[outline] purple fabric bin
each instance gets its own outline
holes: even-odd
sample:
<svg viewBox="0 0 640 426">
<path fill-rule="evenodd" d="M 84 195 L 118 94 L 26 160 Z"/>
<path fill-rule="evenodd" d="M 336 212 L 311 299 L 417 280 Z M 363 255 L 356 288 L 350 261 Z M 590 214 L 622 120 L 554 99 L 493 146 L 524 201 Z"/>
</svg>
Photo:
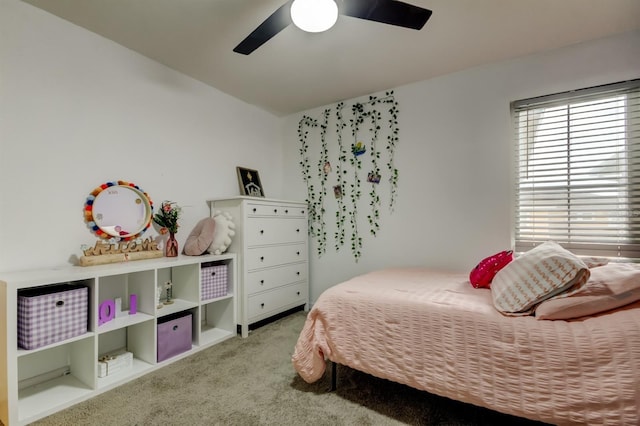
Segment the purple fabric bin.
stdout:
<svg viewBox="0 0 640 426">
<path fill-rule="evenodd" d="M 86 333 L 88 328 L 88 287 L 73 285 L 54 285 L 18 291 L 18 347 L 30 350 L 68 339 Z"/>
<path fill-rule="evenodd" d="M 191 350 L 192 346 L 192 313 L 180 313 L 158 319 L 157 332 L 157 361 L 160 362 L 184 352 Z"/>
</svg>

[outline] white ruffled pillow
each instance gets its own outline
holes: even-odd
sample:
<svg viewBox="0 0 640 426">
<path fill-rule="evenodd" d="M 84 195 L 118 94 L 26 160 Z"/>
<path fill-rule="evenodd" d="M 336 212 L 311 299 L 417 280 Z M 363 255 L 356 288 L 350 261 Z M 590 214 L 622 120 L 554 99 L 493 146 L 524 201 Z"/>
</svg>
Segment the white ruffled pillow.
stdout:
<svg viewBox="0 0 640 426">
<path fill-rule="evenodd" d="M 232 242 L 232 239 L 235 234 L 235 225 L 232 220 L 232 216 L 227 212 L 216 211 L 213 216 L 216 222 L 214 235 L 213 236 L 213 240 L 208 249 L 208 253 L 219 255 L 225 252 Z"/>
</svg>

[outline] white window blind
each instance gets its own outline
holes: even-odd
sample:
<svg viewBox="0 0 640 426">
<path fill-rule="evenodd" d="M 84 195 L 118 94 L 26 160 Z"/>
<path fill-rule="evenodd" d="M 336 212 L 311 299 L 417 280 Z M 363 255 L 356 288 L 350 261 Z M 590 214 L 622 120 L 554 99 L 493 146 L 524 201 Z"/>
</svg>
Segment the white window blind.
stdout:
<svg viewBox="0 0 640 426">
<path fill-rule="evenodd" d="M 515 251 L 525 251 L 544 241 L 553 240 L 577 254 L 640 259 L 640 80 L 619 83 L 519 101 L 511 103 L 516 135 L 516 212 Z"/>
</svg>

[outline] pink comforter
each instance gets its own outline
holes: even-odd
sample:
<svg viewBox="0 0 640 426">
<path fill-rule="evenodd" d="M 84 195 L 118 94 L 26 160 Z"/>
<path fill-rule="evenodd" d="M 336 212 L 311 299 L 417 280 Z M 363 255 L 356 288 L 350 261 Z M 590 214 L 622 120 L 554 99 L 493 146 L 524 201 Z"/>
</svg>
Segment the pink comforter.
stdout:
<svg viewBox="0 0 640 426">
<path fill-rule="evenodd" d="M 472 288 L 465 275 L 421 269 L 396 269 L 369 273 L 330 288 L 321 295 L 310 312 L 295 348 L 293 363 L 300 376 L 309 383 L 323 376 L 327 359 L 379 377 L 401 383 L 436 394 L 514 415 L 555 424 L 639 425 L 640 418 L 640 303 L 596 316 L 570 321 L 538 320 L 532 317 L 505 317 L 493 308 L 490 290 Z"/>
</svg>

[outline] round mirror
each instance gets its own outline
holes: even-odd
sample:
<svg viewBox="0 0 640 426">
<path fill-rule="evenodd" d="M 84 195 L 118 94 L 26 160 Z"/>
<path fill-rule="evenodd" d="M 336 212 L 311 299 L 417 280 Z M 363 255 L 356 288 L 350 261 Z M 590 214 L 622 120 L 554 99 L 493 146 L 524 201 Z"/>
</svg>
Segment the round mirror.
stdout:
<svg viewBox="0 0 640 426">
<path fill-rule="evenodd" d="M 117 182 L 108 182 L 95 189 L 89 196 L 85 204 L 85 219 L 89 227 L 101 238 L 110 238 L 114 237 L 121 240 L 131 240 L 136 238 L 148 229 L 151 222 L 153 209 L 151 200 L 146 193 L 133 183 L 119 181 Z"/>
</svg>

